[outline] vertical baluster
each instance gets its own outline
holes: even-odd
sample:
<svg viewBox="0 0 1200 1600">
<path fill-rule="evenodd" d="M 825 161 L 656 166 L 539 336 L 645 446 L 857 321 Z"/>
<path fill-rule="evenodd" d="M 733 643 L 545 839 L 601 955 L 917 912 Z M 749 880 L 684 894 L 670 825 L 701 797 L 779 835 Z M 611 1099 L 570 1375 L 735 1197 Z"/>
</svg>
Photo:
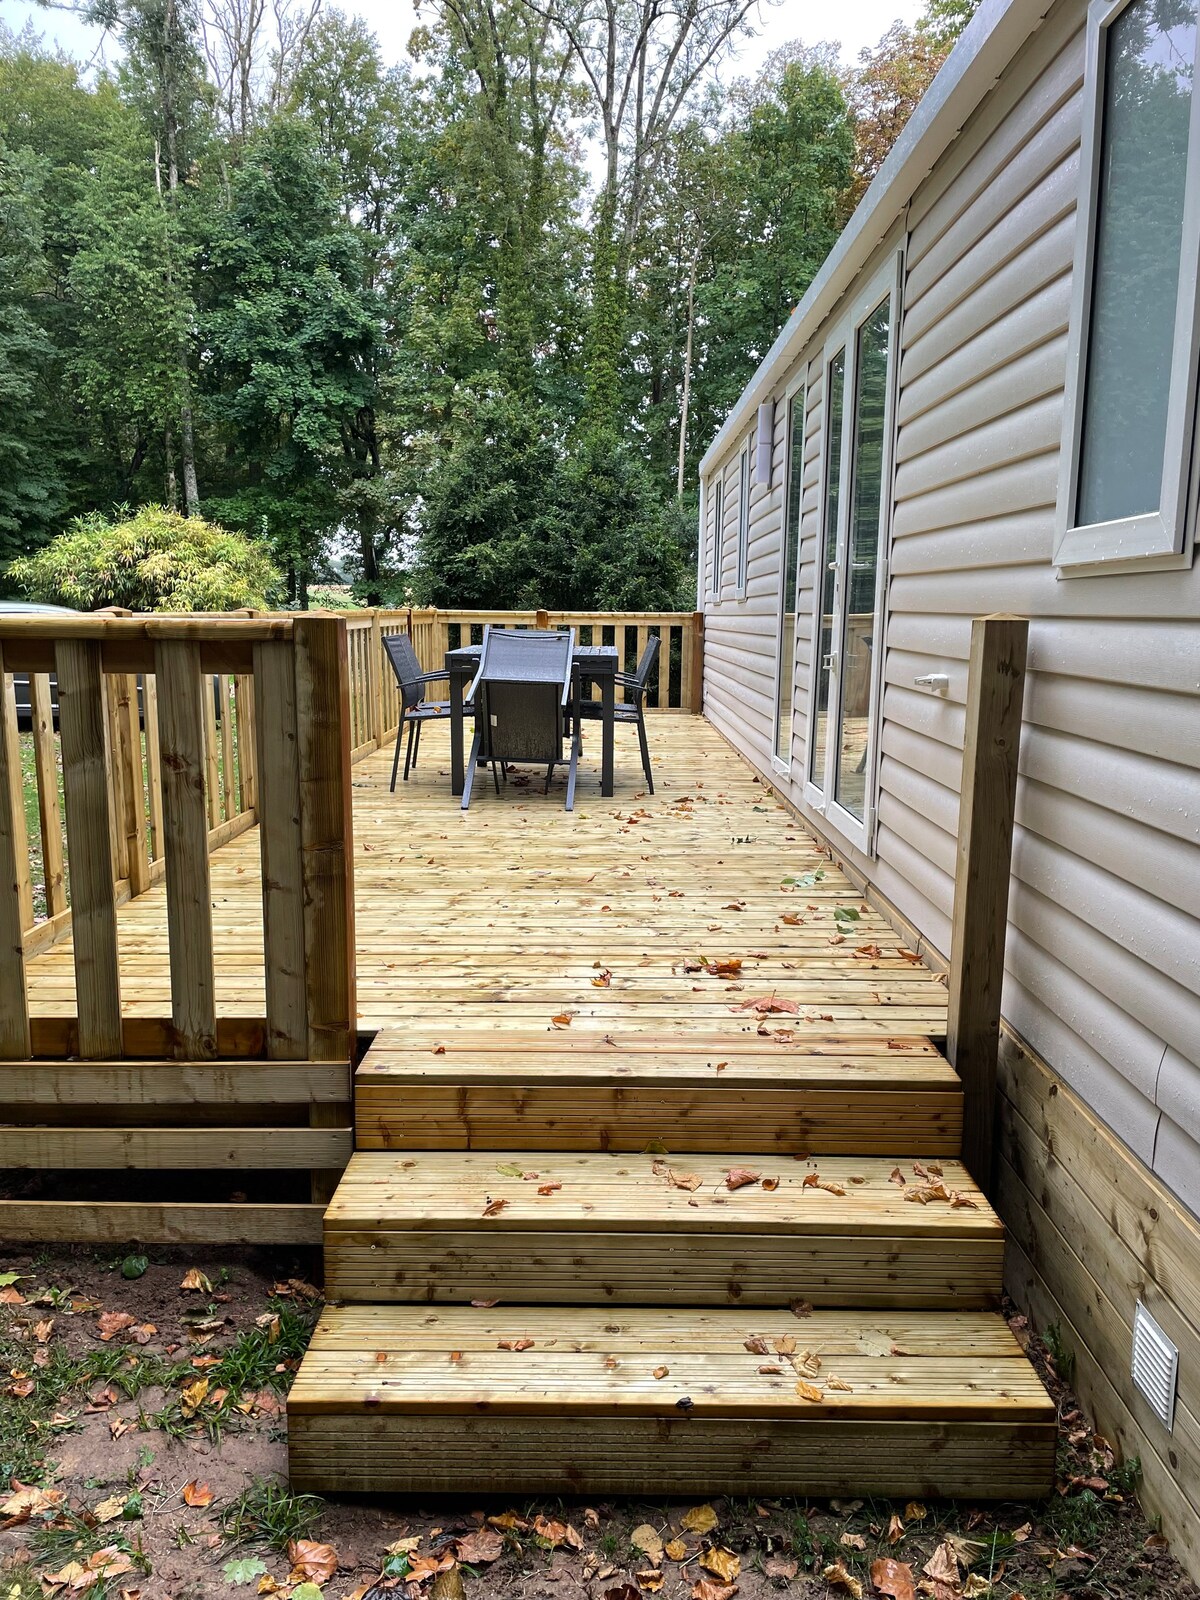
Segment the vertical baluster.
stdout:
<svg viewBox="0 0 1200 1600">
<path fill-rule="evenodd" d="M 229 676 L 222 674 L 217 679 L 220 704 L 220 730 L 223 771 L 223 814 L 227 821 L 235 815 L 235 772 L 232 715 Z"/>
<path fill-rule="evenodd" d="M 67 907 L 57 756 L 49 675 L 44 672 L 30 675 L 31 705 L 42 846 L 43 878 L 45 887 L 48 916 L 53 917 L 65 911 Z"/>
<path fill-rule="evenodd" d="M 206 793 L 208 825 L 210 829 L 216 827 L 220 820 L 220 781 L 215 704 L 215 678 L 210 674 L 204 674 L 204 703 L 203 708 L 205 789 Z"/>
<path fill-rule="evenodd" d="M 23 940 L 22 875 L 28 876 L 29 863 L 25 821 L 23 784 L 14 696 L 10 694 L 11 678 L 3 672 L 3 660 L 0 654 L 0 685 L 3 689 L 0 736 L 0 1059 L 26 1059 L 31 1053 Z"/>
<path fill-rule="evenodd" d="M 305 960 L 299 764 L 297 743 L 295 661 L 291 639 L 254 645 L 254 705 L 270 706 L 270 715 L 255 714 L 256 758 L 256 788 L 261 855 L 264 934 L 264 961 L 268 1055 L 273 1059 L 302 1060 L 307 1053 L 308 1032 L 305 985 Z"/>
<path fill-rule="evenodd" d="M 163 833 L 164 827 L 157 689 L 157 679 L 155 673 L 149 672 L 143 676 L 143 703 L 146 741 L 146 775 L 150 812 L 150 854 L 153 861 L 162 860 L 164 853 Z"/>
</svg>

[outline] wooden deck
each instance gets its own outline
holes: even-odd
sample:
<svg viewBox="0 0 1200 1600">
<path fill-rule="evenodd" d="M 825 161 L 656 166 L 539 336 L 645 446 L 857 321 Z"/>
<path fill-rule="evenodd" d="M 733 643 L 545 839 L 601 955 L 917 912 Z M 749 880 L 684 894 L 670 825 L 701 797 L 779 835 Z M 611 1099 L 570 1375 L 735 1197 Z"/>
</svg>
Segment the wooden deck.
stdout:
<svg viewBox="0 0 1200 1600">
<path fill-rule="evenodd" d="M 591 730 L 574 813 L 563 811 L 561 780 L 546 797 L 537 778 L 514 777 L 501 797 L 482 781 L 466 814 L 449 792 L 446 727 L 426 728 L 418 770 L 389 794 L 390 752 L 376 751 L 354 765 L 354 863 L 359 1021 L 365 1031 L 396 1027 L 409 1045 L 503 1024 L 507 1033 L 639 1036 L 651 1047 L 693 1036 L 706 1047 L 756 1034 L 759 1020 L 749 1001 L 772 996 L 788 1007 L 762 1023 L 775 1039 L 811 1040 L 823 1034 L 940 1036 L 945 1028 L 946 992 L 935 976 L 906 956 L 889 924 L 867 907 L 794 819 L 705 720 L 685 713 L 650 718 L 656 794 L 646 795 L 634 737 L 618 729 L 616 796 L 605 802 L 598 793 L 598 735 Z M 260 1015 L 264 1007 L 260 855 L 256 828 L 220 847 L 211 858 L 217 1011 L 228 1017 Z M 127 1017 L 160 1017 L 171 1012 L 165 892 L 161 884 L 122 906 L 118 915 L 122 1004 Z M 27 983 L 31 1013 L 68 1015 L 75 1010 L 75 976 L 70 936 L 30 960 Z"/>
</svg>

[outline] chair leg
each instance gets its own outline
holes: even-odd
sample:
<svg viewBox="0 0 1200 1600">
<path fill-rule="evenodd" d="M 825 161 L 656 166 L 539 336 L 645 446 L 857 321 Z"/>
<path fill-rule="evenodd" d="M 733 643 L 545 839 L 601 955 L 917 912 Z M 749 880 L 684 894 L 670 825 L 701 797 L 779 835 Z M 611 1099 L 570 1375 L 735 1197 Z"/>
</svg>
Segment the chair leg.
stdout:
<svg viewBox="0 0 1200 1600">
<path fill-rule="evenodd" d="M 493 759 L 491 763 L 493 777 L 496 795 L 499 795 L 501 791 L 501 773 L 503 770 L 503 764 Z M 507 781 L 507 776 L 505 772 L 505 781 Z"/>
<path fill-rule="evenodd" d="M 477 762 L 480 754 L 482 738 L 482 729 L 476 728 L 469 760 L 466 766 L 461 806 L 464 811 L 469 807 Z"/>
<path fill-rule="evenodd" d="M 414 719 L 409 725 L 409 737 L 406 752 L 404 772 L 404 781 L 408 781 L 413 753 L 414 741 L 417 725 Z"/>
<path fill-rule="evenodd" d="M 576 720 L 576 732 L 571 741 L 566 800 L 564 808 L 568 811 L 573 811 L 576 785 L 578 761 L 581 744 L 579 722 Z"/>
<path fill-rule="evenodd" d="M 422 723 L 418 721 L 415 725 L 415 737 L 412 754 L 412 768 L 416 768 L 419 752 L 419 747 L 422 729 Z"/>
<path fill-rule="evenodd" d="M 653 796 L 654 790 L 650 758 L 643 709 L 639 701 L 638 710 L 638 732 L 644 773 L 649 793 Z"/>
<path fill-rule="evenodd" d="M 401 715 L 397 731 L 396 742 L 390 786 L 390 791 L 394 793 L 398 770 L 401 745 L 405 723 L 404 708 L 401 706 Z"/>
<path fill-rule="evenodd" d="M 552 779 L 556 764 L 553 760 L 548 765 L 544 789 L 544 793 L 548 794 L 549 789 Z"/>
</svg>

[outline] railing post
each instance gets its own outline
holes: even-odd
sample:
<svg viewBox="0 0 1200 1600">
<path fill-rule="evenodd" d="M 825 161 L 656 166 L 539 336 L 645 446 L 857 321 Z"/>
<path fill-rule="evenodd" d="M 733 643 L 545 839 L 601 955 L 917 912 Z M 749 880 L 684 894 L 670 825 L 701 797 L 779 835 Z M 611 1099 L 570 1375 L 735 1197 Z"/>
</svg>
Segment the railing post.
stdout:
<svg viewBox="0 0 1200 1600">
<path fill-rule="evenodd" d="M 1029 621 L 1007 615 L 974 619 L 972 627 L 958 833 L 947 1025 L 947 1055 L 964 1083 L 963 1161 L 981 1187 L 988 1189 L 992 1175 L 995 1090 L 1016 790 Z"/>
<path fill-rule="evenodd" d="M 371 610 L 369 673 L 371 692 L 372 735 L 378 748 L 383 743 L 387 729 L 384 704 L 383 653 L 383 631 L 379 607 Z"/>
<path fill-rule="evenodd" d="M 684 642 L 685 658 L 685 676 L 687 684 L 687 693 L 681 693 L 681 701 L 685 709 L 695 713 L 701 713 L 703 704 L 703 642 L 704 614 L 698 611 L 692 614 Z"/>
<path fill-rule="evenodd" d="M 15 703 L 0 651 L 0 688 L 2 695 L 0 738 L 0 1059 L 18 1060 L 28 1058 L 31 1051 L 23 940 L 21 876 L 28 873 L 29 863 L 23 800 L 23 783 L 16 722 Z"/>
</svg>

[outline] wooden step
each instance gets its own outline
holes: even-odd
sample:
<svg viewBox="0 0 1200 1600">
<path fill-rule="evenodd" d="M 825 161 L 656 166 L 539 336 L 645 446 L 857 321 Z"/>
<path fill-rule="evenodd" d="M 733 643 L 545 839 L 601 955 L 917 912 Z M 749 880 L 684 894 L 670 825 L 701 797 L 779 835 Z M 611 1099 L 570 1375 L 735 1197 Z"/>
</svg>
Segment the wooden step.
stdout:
<svg viewBox="0 0 1200 1600">
<path fill-rule="evenodd" d="M 1002 1287 L 1003 1227 L 960 1163 L 945 1161 L 926 1179 L 911 1161 L 830 1157 L 805 1162 L 789 1157 L 588 1153 L 421 1151 L 409 1155 L 358 1153 L 352 1158 L 325 1216 L 326 1283 L 331 1299 L 356 1302 L 485 1300 L 567 1304 L 785 1305 L 796 1299 L 823 1306 L 987 1307 L 995 1303 Z M 766 1179 L 730 1190 L 727 1174 L 742 1167 Z M 931 1197 L 925 1205 L 907 1197 L 938 1184 L 959 1200 Z"/>
<path fill-rule="evenodd" d="M 1001 1316 L 980 1312 L 813 1313 L 802 1320 L 781 1311 L 599 1310 L 589 1308 L 349 1306 L 325 1310 L 288 1398 L 289 1459 L 292 1488 L 322 1492 L 561 1494 L 743 1494 L 1040 1497 L 1053 1487 L 1056 1410 Z"/>
<path fill-rule="evenodd" d="M 750 1149 L 800 1155 L 923 1153 L 928 1159 L 958 1155 L 961 1146 L 962 1088 L 952 1066 L 923 1036 L 871 1038 L 813 1037 L 785 1040 L 677 1034 L 664 1039 L 582 1036 L 545 1029 L 482 1042 L 463 1032 L 415 1042 L 392 1030 L 378 1036 L 355 1074 L 358 1149 L 478 1149 L 734 1151 Z"/>
</svg>

